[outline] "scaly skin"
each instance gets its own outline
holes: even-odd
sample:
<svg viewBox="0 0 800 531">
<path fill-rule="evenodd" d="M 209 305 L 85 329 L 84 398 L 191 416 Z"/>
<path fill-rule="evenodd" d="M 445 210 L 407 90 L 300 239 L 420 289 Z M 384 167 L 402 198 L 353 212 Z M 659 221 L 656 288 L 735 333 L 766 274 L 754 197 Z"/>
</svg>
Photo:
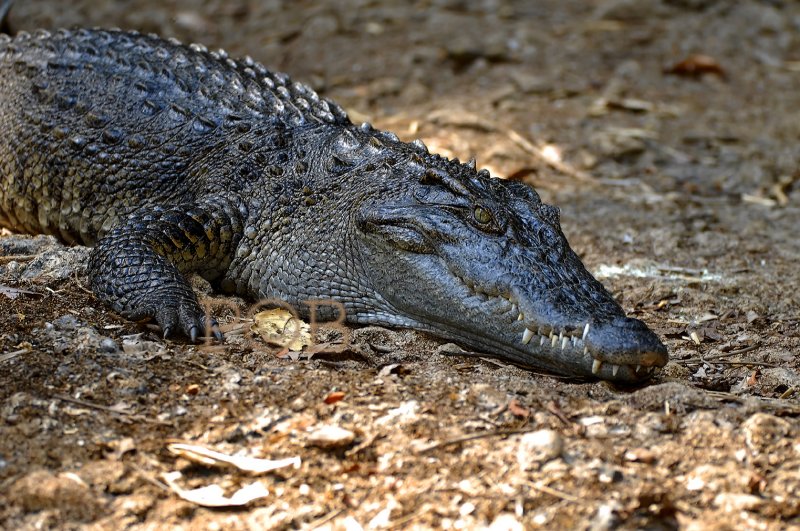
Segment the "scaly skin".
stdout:
<svg viewBox="0 0 800 531">
<path fill-rule="evenodd" d="M 336 299 L 344 305 L 349 322 L 418 328 L 515 362 L 561 374 L 627 381 L 642 381 L 667 360 L 666 348 L 642 322 L 628 317 L 600 283 L 588 273 L 561 233 L 557 208 L 542 204 L 532 187 L 491 178 L 486 171 L 430 154 L 422 143 L 402 143 L 392 134 L 352 124 L 341 108 L 306 87 L 249 60 L 233 61 L 225 53 L 121 31 L 78 30 L 0 38 L 0 224 L 20 232 L 53 234 L 67 242 L 94 245 L 88 270 L 93 291 L 115 310 L 132 319 L 154 318 L 167 334 L 179 331 L 193 339 L 204 329 L 204 314 L 184 276 L 192 271 L 246 297 L 282 299 L 306 313 L 308 299 Z"/>
</svg>

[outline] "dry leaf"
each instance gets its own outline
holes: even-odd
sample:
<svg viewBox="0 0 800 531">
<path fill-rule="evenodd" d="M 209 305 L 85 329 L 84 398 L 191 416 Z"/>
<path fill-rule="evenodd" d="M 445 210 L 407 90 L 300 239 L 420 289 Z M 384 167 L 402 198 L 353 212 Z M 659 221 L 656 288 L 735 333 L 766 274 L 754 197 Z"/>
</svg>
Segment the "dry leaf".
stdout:
<svg viewBox="0 0 800 531">
<path fill-rule="evenodd" d="M 335 392 L 332 392 L 325 397 L 324 402 L 326 404 L 333 404 L 340 401 L 344 399 L 346 393 L 339 391 Z"/>
<path fill-rule="evenodd" d="M 286 348 L 290 351 L 298 352 L 313 343 L 311 337 L 310 326 L 301 320 L 296 318 L 287 310 L 279 308 L 258 312 L 254 317 L 255 323 L 251 326 L 251 330 L 261 336 L 265 342 L 275 344 Z"/>
<path fill-rule="evenodd" d="M 262 483 L 257 481 L 241 488 L 235 492 L 230 497 L 226 496 L 223 489 L 218 485 L 214 484 L 196 489 L 184 490 L 175 482 L 182 477 L 180 472 L 163 473 L 162 477 L 171 490 L 184 500 L 206 507 L 237 507 L 246 505 L 252 501 L 266 497 L 269 493 L 267 489 Z"/>
<path fill-rule="evenodd" d="M 715 59 L 707 55 L 701 54 L 692 54 L 664 71 L 667 73 L 690 77 L 699 77 L 705 74 L 713 74 L 717 75 L 721 78 L 725 78 L 726 74 L 724 70 Z"/>
<path fill-rule="evenodd" d="M 243 471 L 255 474 L 261 474 L 290 466 L 299 468 L 301 461 L 299 457 L 295 457 L 278 460 L 272 460 L 243 456 L 231 456 L 202 446 L 182 443 L 173 443 L 168 445 L 168 450 L 174 454 L 203 465 L 216 467 L 231 466 Z"/>
<path fill-rule="evenodd" d="M 10 299 L 16 299 L 20 295 L 27 295 L 41 297 L 42 294 L 34 292 L 3 285 L 0 285 L 0 294 Z"/>
<path fill-rule="evenodd" d="M 517 399 L 513 397 L 507 406 L 509 410 L 514 416 L 522 418 L 527 418 L 531 415 L 529 409 L 521 405 Z"/>
</svg>

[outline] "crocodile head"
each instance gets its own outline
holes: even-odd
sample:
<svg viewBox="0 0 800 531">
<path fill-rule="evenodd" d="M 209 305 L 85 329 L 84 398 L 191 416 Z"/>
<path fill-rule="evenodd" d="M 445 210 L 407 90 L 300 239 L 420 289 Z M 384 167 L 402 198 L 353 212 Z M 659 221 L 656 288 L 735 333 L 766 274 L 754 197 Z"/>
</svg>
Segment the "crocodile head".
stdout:
<svg viewBox="0 0 800 531">
<path fill-rule="evenodd" d="M 426 330 L 481 351 L 524 365 L 563 375 L 593 377 L 624 382 L 644 381 L 667 362 L 667 350 L 656 335 L 643 322 L 628 317 L 607 290 L 588 272 L 561 232 L 558 208 L 544 204 L 531 186 L 493 178 L 484 170 L 476 172 L 473 164 L 463 164 L 434 156 L 414 175 L 379 191 L 360 204 L 357 221 L 362 257 L 379 303 L 355 316 L 356 321 L 399 325 Z"/>
</svg>

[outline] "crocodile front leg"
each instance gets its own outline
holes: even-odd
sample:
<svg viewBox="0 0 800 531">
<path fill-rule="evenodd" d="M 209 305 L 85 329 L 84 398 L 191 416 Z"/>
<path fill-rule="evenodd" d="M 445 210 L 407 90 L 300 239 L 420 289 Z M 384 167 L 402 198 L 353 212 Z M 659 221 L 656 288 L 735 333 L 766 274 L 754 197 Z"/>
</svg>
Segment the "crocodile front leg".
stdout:
<svg viewBox="0 0 800 531">
<path fill-rule="evenodd" d="M 165 337 L 177 331 L 195 341 L 201 331 L 212 332 L 218 338 L 222 337 L 212 319 L 212 330 L 206 330 L 206 316 L 185 277 L 186 273 L 195 272 L 210 280 L 220 277 L 228 267 L 242 233 L 242 220 L 246 215 L 246 211 L 227 200 L 210 198 L 201 203 L 149 208 L 130 215 L 123 223 L 100 240 L 91 254 L 88 271 L 92 290 L 102 300 L 125 317 L 134 320 L 153 318 L 163 330 Z"/>
</svg>

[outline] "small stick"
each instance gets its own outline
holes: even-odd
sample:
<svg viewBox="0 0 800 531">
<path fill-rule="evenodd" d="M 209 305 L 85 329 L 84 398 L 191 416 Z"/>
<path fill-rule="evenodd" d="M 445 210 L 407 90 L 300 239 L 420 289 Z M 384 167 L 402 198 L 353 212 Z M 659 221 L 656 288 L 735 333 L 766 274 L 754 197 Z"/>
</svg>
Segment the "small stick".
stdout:
<svg viewBox="0 0 800 531">
<path fill-rule="evenodd" d="M 0 264 L 5 264 L 14 261 L 24 262 L 29 261 L 34 259 L 38 255 L 9 255 L 7 256 L 0 256 Z"/>
<path fill-rule="evenodd" d="M 421 454 L 428 453 L 436 449 L 450 446 L 483 438 L 495 437 L 522 434 L 534 431 L 533 427 L 528 429 L 502 430 L 498 430 L 490 432 L 473 433 L 452 439 L 436 443 L 417 451 L 416 453 Z"/>
<path fill-rule="evenodd" d="M 536 146 L 514 130 L 508 130 L 507 137 L 525 151 L 560 173 L 584 182 L 596 182 L 596 180 L 588 173 L 575 169 L 572 166 L 545 156 L 541 149 Z"/>
<path fill-rule="evenodd" d="M 579 498 L 568 494 L 543 484 L 536 483 L 530 486 L 534 489 L 567 501 L 574 502 L 578 502 Z"/>
<path fill-rule="evenodd" d="M 108 406 L 105 406 L 82 400 L 73 398 L 67 395 L 57 394 L 52 394 L 53 398 L 72 403 L 86 407 L 124 416 L 133 420 L 137 420 L 150 423 L 168 426 L 172 426 L 172 423 L 151 419 L 141 415 L 125 411 L 121 411 Z"/>
<path fill-rule="evenodd" d="M 22 349 L 20 350 L 19 350 L 0 355 L 0 363 L 10 360 L 19 355 L 24 354 L 30 351 L 29 349 Z"/>
</svg>

